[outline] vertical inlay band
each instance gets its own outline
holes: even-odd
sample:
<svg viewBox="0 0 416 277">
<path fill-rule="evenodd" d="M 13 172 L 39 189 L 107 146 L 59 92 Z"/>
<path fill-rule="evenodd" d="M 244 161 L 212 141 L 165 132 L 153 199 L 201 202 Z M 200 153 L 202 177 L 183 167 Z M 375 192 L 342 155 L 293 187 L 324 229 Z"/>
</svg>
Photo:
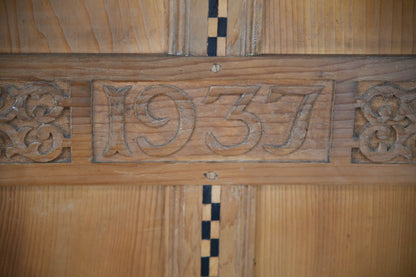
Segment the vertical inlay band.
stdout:
<svg viewBox="0 0 416 277">
<path fill-rule="evenodd" d="M 207 51 L 207 56 L 225 56 L 226 54 L 227 23 L 227 0 L 209 0 L 208 23 L 208 28 Z"/>
<path fill-rule="evenodd" d="M 202 214 L 201 237 L 201 277 L 210 276 L 218 276 L 219 264 L 219 246 L 220 242 L 219 238 L 220 231 L 221 187 L 217 186 L 205 185 L 203 187 Z"/>
</svg>

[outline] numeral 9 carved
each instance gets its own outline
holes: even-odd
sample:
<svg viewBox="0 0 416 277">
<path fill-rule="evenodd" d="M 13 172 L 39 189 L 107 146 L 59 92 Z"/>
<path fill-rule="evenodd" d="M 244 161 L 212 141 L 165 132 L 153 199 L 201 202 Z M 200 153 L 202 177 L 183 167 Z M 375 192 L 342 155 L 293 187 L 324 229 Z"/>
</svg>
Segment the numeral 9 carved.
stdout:
<svg viewBox="0 0 416 277">
<path fill-rule="evenodd" d="M 168 123 L 169 118 L 156 118 L 149 112 L 149 104 L 151 101 L 159 96 L 166 96 L 170 98 L 175 102 L 177 110 L 179 114 L 179 122 L 177 132 L 167 143 L 160 145 L 156 145 L 149 141 L 146 137 L 142 136 L 137 138 L 137 143 L 143 152 L 151 156 L 168 156 L 180 150 L 190 139 L 194 129 L 195 123 L 195 108 L 189 96 L 183 91 L 173 86 L 159 85 L 146 88 L 138 94 L 135 103 L 135 115 L 144 125 L 155 128 L 161 127 Z"/>
<path fill-rule="evenodd" d="M 242 155 L 249 152 L 258 145 L 262 138 L 263 133 L 268 131 L 281 132 L 277 130 L 263 130 L 263 124 L 259 116 L 266 113 L 260 106 L 282 101 L 288 95 L 294 102 L 299 100 L 299 104 L 292 102 L 297 109 L 290 126 L 287 138 L 282 144 L 263 143 L 261 148 L 270 155 L 281 156 L 290 154 L 298 150 L 303 144 L 307 136 L 312 110 L 324 86 L 276 86 L 270 85 L 263 87 L 256 85 L 239 86 L 231 85 L 229 86 L 210 86 L 204 95 L 204 99 L 198 103 L 201 109 L 206 106 L 222 105 L 220 99 L 224 97 L 225 103 L 230 103 L 231 96 L 238 96 L 237 100 L 228 110 L 224 118 L 232 124 L 236 123 L 235 127 L 243 123 L 246 129 L 239 139 L 229 137 L 227 144 L 223 137 L 218 137 L 219 130 L 212 129 L 198 135 L 197 141 L 191 145 L 200 147 L 199 141 L 203 140 L 211 152 L 223 156 L 231 156 Z M 155 143 L 150 133 L 137 134 L 129 139 L 134 139 L 142 152 L 149 156 L 158 157 L 165 157 L 177 153 L 191 140 L 195 128 L 197 113 L 194 103 L 186 92 L 176 87 L 168 85 L 154 85 L 146 87 L 138 92 L 136 98 L 129 99 L 130 104 L 126 104 L 126 94 L 133 93 L 132 86 L 117 88 L 104 85 L 104 89 L 108 97 L 109 111 L 108 117 L 109 125 L 109 133 L 107 146 L 104 153 L 105 158 L 118 153 L 129 158 L 133 155 L 126 141 L 125 130 L 125 121 L 123 117 L 124 105 L 128 106 L 132 104 L 135 116 L 143 125 L 152 128 L 160 128 L 167 125 L 171 118 L 167 116 L 163 117 L 156 117 L 152 112 L 151 103 L 161 97 L 167 97 L 174 103 L 178 116 L 177 129 L 173 136 L 165 143 Z M 262 87 L 267 90 L 262 90 L 262 97 L 267 97 L 265 102 L 256 101 L 257 108 L 248 111 L 247 109 Z M 210 128 L 216 124 L 212 119 L 217 120 L 216 115 L 206 121 Z M 278 120 L 271 116 L 264 126 L 270 126 L 270 121 Z M 270 112 L 275 108 L 269 106 L 266 110 Z M 279 133 L 280 138 L 284 137 L 284 133 Z M 207 113 L 201 112 L 203 117 Z M 215 111 L 215 107 L 209 111 Z M 229 140 L 236 140 L 234 143 Z"/>
</svg>

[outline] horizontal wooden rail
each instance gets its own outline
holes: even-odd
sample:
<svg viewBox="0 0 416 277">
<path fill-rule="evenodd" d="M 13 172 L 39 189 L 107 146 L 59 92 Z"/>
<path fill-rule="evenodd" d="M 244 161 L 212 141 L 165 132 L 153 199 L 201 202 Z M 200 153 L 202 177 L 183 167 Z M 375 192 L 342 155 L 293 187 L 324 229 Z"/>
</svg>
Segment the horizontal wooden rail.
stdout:
<svg viewBox="0 0 416 277">
<path fill-rule="evenodd" d="M 186 57 L 125 55 L 0 55 L 0 185 L 71 184 L 150 184 L 155 185 L 222 184 L 416 184 L 416 58 L 412 56 L 272 56 L 230 58 Z"/>
</svg>

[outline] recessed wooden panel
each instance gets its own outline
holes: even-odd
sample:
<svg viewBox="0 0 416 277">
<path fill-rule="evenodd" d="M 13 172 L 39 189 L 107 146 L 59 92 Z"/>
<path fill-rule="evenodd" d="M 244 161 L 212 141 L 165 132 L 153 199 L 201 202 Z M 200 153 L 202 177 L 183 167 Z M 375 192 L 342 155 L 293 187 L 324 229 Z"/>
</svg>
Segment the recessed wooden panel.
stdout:
<svg viewBox="0 0 416 277">
<path fill-rule="evenodd" d="M 0 53 L 167 53 L 168 47 L 168 5 L 166 0 L 123 1 L 105 0 L 85 0 L 55 1 L 39 0 L 35 1 L 23 0 L 10 0 L 0 2 Z"/>
<path fill-rule="evenodd" d="M 0 187 L 0 276 L 14 276 L 18 277 L 35 276 L 109 276 L 190 277 L 199 276 L 200 268 L 200 248 L 202 192 L 201 186 L 121 186 L 114 184 L 110 186 L 36 186 L 32 187 L 22 186 Z"/>
<path fill-rule="evenodd" d="M 256 257 L 255 276 L 267 277 L 284 276 L 291 277 L 304 276 L 319 277 L 323 276 L 344 277 L 356 276 L 383 277 L 397 276 L 408 277 L 416 275 L 416 195 L 416 186 L 401 186 L 396 184 L 392 186 L 376 185 L 369 186 L 361 184 L 342 186 L 325 185 L 307 186 L 263 186 L 257 188 L 256 233 Z"/>
<path fill-rule="evenodd" d="M 0 188 L 0 276 L 127 276 L 132 275 L 164 277 L 167 263 L 167 252 L 165 236 L 173 238 L 174 233 L 169 234 L 164 215 L 169 213 L 170 206 L 166 199 L 166 187 L 145 187 L 123 186 L 91 187 L 87 186 L 37 187 L 24 187 L 16 186 Z"/>
<path fill-rule="evenodd" d="M 292 0 L 264 0 L 264 13 L 262 35 L 259 39 L 258 53 L 267 54 L 412 54 L 416 53 L 416 2 L 411 0 Z"/>
<path fill-rule="evenodd" d="M 208 161 L 256 161 L 267 162 L 286 161 L 309 162 L 328 162 L 334 85 L 332 81 L 278 80 L 266 82 L 198 82 L 166 83 L 97 81 L 93 83 L 93 135 L 94 161 L 103 162 L 133 162 L 166 161 L 185 162 Z"/>
</svg>

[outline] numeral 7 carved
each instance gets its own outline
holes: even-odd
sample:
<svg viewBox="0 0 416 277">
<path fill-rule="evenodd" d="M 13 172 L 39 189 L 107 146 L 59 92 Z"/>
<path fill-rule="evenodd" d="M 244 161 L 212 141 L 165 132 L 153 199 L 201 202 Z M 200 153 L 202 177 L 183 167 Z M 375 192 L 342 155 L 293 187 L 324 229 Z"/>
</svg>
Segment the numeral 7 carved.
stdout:
<svg viewBox="0 0 416 277">
<path fill-rule="evenodd" d="M 206 97 L 202 103 L 209 104 L 216 102 L 221 96 L 232 95 L 240 95 L 240 97 L 227 114 L 225 118 L 228 120 L 237 120 L 243 122 L 248 127 L 248 133 L 241 143 L 239 143 L 232 145 L 224 145 L 219 142 L 212 132 L 207 133 L 206 140 L 207 146 L 215 153 L 226 156 L 244 154 L 254 148 L 261 138 L 262 130 L 262 125 L 260 119 L 254 114 L 245 110 L 259 89 L 259 86 L 211 86 Z"/>
<path fill-rule="evenodd" d="M 289 137 L 285 143 L 280 145 L 264 144 L 263 147 L 266 151 L 275 155 L 286 155 L 292 153 L 301 147 L 306 138 L 312 110 L 316 100 L 324 87 L 320 86 L 289 86 L 287 87 L 281 86 L 270 87 L 270 91 L 266 103 L 271 103 L 279 101 L 283 96 L 299 96 L 303 98 L 298 108 L 296 116 L 292 125 Z"/>
</svg>

